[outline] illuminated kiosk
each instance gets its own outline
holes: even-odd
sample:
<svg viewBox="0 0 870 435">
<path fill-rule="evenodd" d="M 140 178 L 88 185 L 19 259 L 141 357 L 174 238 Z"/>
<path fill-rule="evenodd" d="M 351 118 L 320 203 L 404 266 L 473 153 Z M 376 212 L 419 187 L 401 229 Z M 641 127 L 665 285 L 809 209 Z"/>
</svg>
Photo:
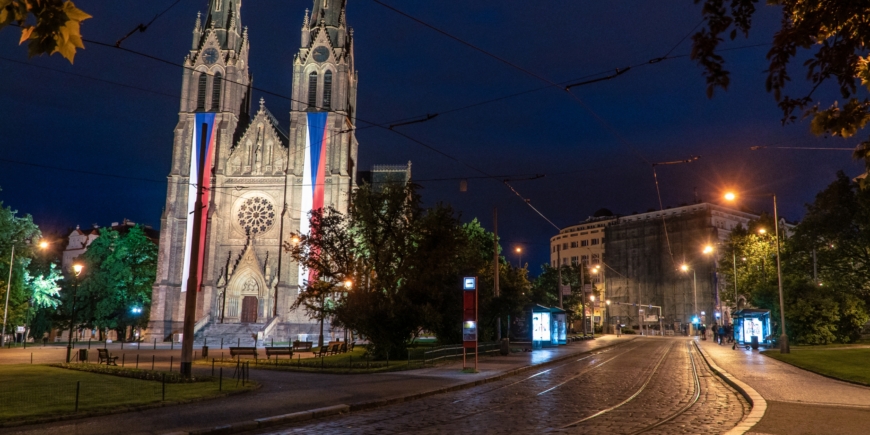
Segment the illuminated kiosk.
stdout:
<svg viewBox="0 0 870 435">
<path fill-rule="evenodd" d="M 770 316 L 770 310 L 746 308 L 732 314 L 735 338 L 741 344 L 752 344 L 755 336 L 758 343 L 770 344 L 770 340 L 766 338 L 771 335 Z"/>
<path fill-rule="evenodd" d="M 550 308 L 535 304 L 524 306 L 522 315 L 511 318 L 510 331 L 510 339 L 512 343 L 530 343 L 532 349 L 538 349 L 545 347 L 554 346 L 552 333 L 553 325 Z"/>
<path fill-rule="evenodd" d="M 551 343 L 554 345 L 567 345 L 567 311 L 556 307 L 550 307 L 551 317 Z"/>
</svg>

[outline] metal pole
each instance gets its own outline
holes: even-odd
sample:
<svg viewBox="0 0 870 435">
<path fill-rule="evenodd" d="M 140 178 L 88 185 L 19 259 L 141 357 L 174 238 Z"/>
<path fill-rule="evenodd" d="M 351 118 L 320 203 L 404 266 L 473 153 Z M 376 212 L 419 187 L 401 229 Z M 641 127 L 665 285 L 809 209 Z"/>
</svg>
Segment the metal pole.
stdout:
<svg viewBox="0 0 870 435">
<path fill-rule="evenodd" d="M 70 363 L 71 359 L 72 341 L 74 324 L 76 299 L 78 283 L 78 274 L 76 274 L 73 285 L 72 305 L 70 321 L 70 327 L 66 358 L 66 362 Z"/>
<path fill-rule="evenodd" d="M 13 242 L 11 250 L 10 264 L 8 277 L 7 284 L 7 289 L 5 299 L 4 314 L 3 319 L 2 332 L 0 332 L 0 348 L 5 344 L 5 329 L 7 321 L 8 310 L 9 296 L 11 289 L 11 279 L 14 262 L 14 250 L 15 246 Z"/>
<path fill-rule="evenodd" d="M 278 290 L 280 283 L 282 264 L 283 243 L 284 227 L 284 221 L 287 209 L 287 197 L 286 199 L 288 176 L 289 158 L 285 165 L 284 176 L 283 205 L 280 218 L 281 219 L 279 227 L 279 247 L 278 254 L 277 277 L 275 288 L 275 293 L 273 311 L 273 317 L 277 317 L 278 303 Z"/>
<path fill-rule="evenodd" d="M 560 309 L 563 308 L 562 283 L 562 278 L 561 273 L 562 267 L 560 253 L 561 247 L 561 243 L 557 245 L 557 256 L 558 284 L 557 288 L 559 305 Z M 581 279 L 581 288 L 582 286 L 582 277 Z M 585 323 L 584 324 L 584 331 L 585 329 Z M 583 321 L 585 322 L 585 317 Z"/>
<path fill-rule="evenodd" d="M 776 237 L 777 271 L 781 320 L 780 353 L 790 353 L 790 349 L 788 339 L 786 332 L 786 328 L 784 310 L 784 302 L 782 282 L 780 252 L 780 244 L 779 240 L 780 236 L 778 226 L 778 216 L 776 194 L 773 194 L 775 225 Z"/>
<path fill-rule="evenodd" d="M 736 261 L 736 248 L 732 248 L 733 262 L 734 283 L 735 295 L 735 300 L 734 298 L 735 306 L 735 311 L 737 310 L 738 292 L 737 274 Z M 734 322 L 730 322 L 730 318 L 728 323 L 732 323 Z"/>
<path fill-rule="evenodd" d="M 192 234 L 188 235 L 191 239 L 192 245 L 191 260 L 189 265 L 188 278 L 186 285 L 186 290 L 183 327 L 182 334 L 182 358 L 180 371 L 183 376 L 189 378 L 192 374 L 193 339 L 196 314 L 197 293 L 199 289 L 201 276 L 199 274 L 200 267 L 201 237 L 205 207 L 203 203 L 203 185 L 206 177 L 210 177 L 210 167 L 203 167 L 207 161 L 206 154 L 207 146 L 208 124 L 203 123 L 200 128 L 200 136 L 201 142 L 198 156 L 191 156 L 198 159 L 199 174 L 188 174 L 192 177 L 196 177 L 196 196 L 193 217 Z"/>
<path fill-rule="evenodd" d="M 499 268 L 498 238 L 498 219 L 497 208 L 493 208 L 494 230 L 494 236 L 493 240 L 494 254 L 493 262 L 494 274 L 494 297 L 500 297 L 499 278 L 500 271 Z M 497 335 L 497 340 L 501 340 L 502 336 L 501 325 L 501 318 L 497 317 L 496 331 Z"/>
</svg>

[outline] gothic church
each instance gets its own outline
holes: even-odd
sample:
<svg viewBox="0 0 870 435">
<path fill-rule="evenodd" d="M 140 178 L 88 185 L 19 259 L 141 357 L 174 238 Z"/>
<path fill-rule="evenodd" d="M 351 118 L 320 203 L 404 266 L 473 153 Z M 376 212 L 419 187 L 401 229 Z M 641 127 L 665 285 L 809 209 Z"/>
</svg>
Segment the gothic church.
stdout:
<svg viewBox="0 0 870 435">
<path fill-rule="evenodd" d="M 295 231 L 308 232 L 308 212 L 328 205 L 346 213 L 350 194 L 355 187 L 358 144 L 354 133 L 357 81 L 353 53 L 353 33 L 347 26 L 345 15 L 346 0 L 314 0 L 313 9 L 304 13 L 300 48 L 294 59 L 289 127 L 283 127 L 261 99 L 252 105 L 252 76 L 248 64 L 250 44 L 246 27 L 242 25 L 241 0 L 211 0 L 205 20 L 197 16 L 190 52 L 185 59 L 179 120 L 174 133 L 173 156 L 161 229 L 157 278 L 154 285 L 148 339 L 166 340 L 181 332 L 191 256 L 198 255 L 194 275 L 199 291 L 197 296 L 195 337 L 237 335 L 249 341 L 253 334 L 282 341 L 317 332 L 317 325 L 300 310 L 290 310 L 304 278 L 298 267 L 279 247 Z M 202 213 L 203 225 L 199 250 L 192 243 L 194 214 Z M 203 186 L 203 207 L 196 209 L 197 179 Z"/>
</svg>

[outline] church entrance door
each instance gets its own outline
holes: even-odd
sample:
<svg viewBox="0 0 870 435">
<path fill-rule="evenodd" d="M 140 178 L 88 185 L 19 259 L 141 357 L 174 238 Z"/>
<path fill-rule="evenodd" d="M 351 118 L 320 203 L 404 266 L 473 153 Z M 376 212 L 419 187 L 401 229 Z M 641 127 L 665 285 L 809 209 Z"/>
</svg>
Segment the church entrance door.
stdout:
<svg viewBox="0 0 870 435">
<path fill-rule="evenodd" d="M 240 322 L 243 323 L 256 323 L 257 319 L 258 300 L 256 296 L 245 296 L 242 301 L 241 319 Z"/>
</svg>

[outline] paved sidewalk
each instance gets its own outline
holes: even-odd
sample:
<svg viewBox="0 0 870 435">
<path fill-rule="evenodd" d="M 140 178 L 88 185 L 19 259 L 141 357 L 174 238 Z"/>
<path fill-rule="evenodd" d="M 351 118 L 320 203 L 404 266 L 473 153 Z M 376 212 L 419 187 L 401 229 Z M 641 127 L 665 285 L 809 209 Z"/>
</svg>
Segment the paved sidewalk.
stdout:
<svg viewBox="0 0 870 435">
<path fill-rule="evenodd" d="M 716 364 L 733 376 L 755 389 L 767 402 L 767 411 L 762 419 L 748 434 L 824 434 L 828 435 L 845 434 L 864 434 L 870 432 L 870 388 L 831 379 L 764 356 L 758 351 L 748 351 L 743 348 L 732 350 L 731 346 L 720 346 L 711 341 L 698 341 L 702 348 L 709 354 Z"/>
<path fill-rule="evenodd" d="M 125 434 L 162 434 L 174 431 L 186 431 L 230 424 L 261 418 L 342 404 L 355 405 L 374 401 L 395 399 L 464 384 L 496 376 L 515 369 L 547 363 L 560 358 L 631 340 L 632 337 L 603 336 L 594 340 L 526 353 L 517 353 L 504 357 L 487 357 L 482 359 L 477 374 L 461 374 L 461 361 L 432 368 L 399 372 L 361 375 L 323 374 L 251 369 L 251 378 L 263 384 L 263 388 L 251 393 L 214 400 L 163 408 L 47 424 L 0 429 L 0 434 L 43 434 L 86 435 L 117 434 L 122 427 Z"/>
</svg>

